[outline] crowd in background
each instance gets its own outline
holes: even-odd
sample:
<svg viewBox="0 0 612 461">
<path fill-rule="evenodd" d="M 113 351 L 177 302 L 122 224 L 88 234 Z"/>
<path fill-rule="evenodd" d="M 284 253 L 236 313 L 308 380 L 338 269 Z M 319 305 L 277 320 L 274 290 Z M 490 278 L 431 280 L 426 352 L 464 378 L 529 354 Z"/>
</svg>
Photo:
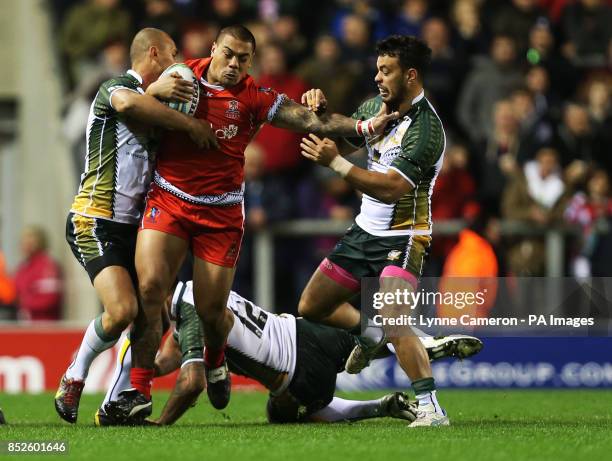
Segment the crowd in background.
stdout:
<svg viewBox="0 0 612 461">
<path fill-rule="evenodd" d="M 274 0 L 49 0 L 55 21 L 58 54 L 65 70 L 66 99 L 64 131 L 73 148 L 75 171 L 81 172 L 84 159 L 85 128 L 89 106 L 100 82 L 127 69 L 129 65 L 129 40 L 142 27 L 162 28 L 174 38 L 183 59 L 207 56 L 219 28 L 236 23 L 245 24 L 257 38 L 257 55 L 251 73 L 259 84 L 281 91 L 297 101 L 307 88 L 321 88 L 326 95 L 330 111 L 351 114 L 361 101 L 375 94 L 375 41 L 394 33 L 421 36 L 432 50 L 432 63 L 425 81 L 426 93 L 440 115 L 447 133 L 446 159 L 433 193 L 433 220 L 459 219 L 486 224 L 472 227 L 495 249 L 498 275 L 545 275 L 545 245 L 540 237 L 501 239 L 497 219 L 517 220 L 540 227 L 566 223 L 577 225 L 582 232 L 568 248 L 566 273 L 577 275 L 611 275 L 612 246 L 609 228 L 612 224 L 610 181 L 612 167 L 612 6 L 609 0 L 333 0 L 321 1 Z M 275 222 L 301 218 L 352 219 L 359 210 L 360 197 L 343 179 L 302 159 L 299 152 L 300 135 L 265 125 L 245 152 L 247 230 L 235 287 L 246 296 L 252 296 L 253 232 Z M 293 239 L 279 239 L 276 246 L 277 302 L 294 305 L 312 269 L 337 240 L 332 237 L 303 240 L 298 246 Z M 444 270 L 445 259 L 457 243 L 457 238 L 435 238 L 426 274 L 439 276 Z M 351 159 L 363 165 L 364 158 Z"/>
</svg>

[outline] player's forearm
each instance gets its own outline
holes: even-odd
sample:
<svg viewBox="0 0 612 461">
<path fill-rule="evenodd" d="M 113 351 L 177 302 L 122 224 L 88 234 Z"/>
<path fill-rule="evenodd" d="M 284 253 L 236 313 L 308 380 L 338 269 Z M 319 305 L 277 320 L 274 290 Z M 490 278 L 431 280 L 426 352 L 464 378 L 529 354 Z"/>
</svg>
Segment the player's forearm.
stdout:
<svg viewBox="0 0 612 461">
<path fill-rule="evenodd" d="M 162 425 L 168 425 L 172 424 L 177 420 L 193 405 L 204 388 L 204 372 L 203 365 L 199 363 L 194 363 L 182 368 L 174 388 L 157 422 Z"/>
<path fill-rule="evenodd" d="M 271 122 L 273 126 L 300 132 L 309 132 L 324 136 L 357 136 L 356 125 L 356 120 L 339 114 L 324 115 L 319 117 L 313 112 L 291 100 L 286 100 L 279 108 L 277 113 Z"/>
<path fill-rule="evenodd" d="M 124 114 L 129 118 L 149 125 L 156 126 L 169 130 L 184 131 L 188 131 L 193 120 L 187 116 L 179 112 L 169 108 L 160 102 L 155 97 L 148 95 L 143 95 L 130 92 L 130 95 L 113 96 L 113 105 L 117 111 Z"/>
<path fill-rule="evenodd" d="M 363 169 L 353 165 L 348 172 L 344 179 L 356 189 L 384 203 L 393 203 L 396 199 L 396 194 L 392 184 L 390 184 L 386 174 Z"/>
</svg>

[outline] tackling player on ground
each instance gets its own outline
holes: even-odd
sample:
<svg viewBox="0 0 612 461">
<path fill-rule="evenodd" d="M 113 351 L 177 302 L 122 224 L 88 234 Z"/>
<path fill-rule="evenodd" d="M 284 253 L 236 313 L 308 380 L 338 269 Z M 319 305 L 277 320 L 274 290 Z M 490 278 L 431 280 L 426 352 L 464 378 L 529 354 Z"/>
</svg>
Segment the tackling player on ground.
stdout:
<svg viewBox="0 0 612 461">
<path fill-rule="evenodd" d="M 194 293 L 196 309 L 203 322 L 206 342 L 205 364 L 208 382 L 207 393 L 214 407 L 220 409 L 228 405 L 230 394 L 230 379 L 224 355 L 225 344 L 232 320 L 225 309 L 243 236 L 244 150 L 263 122 L 297 131 L 340 136 L 367 136 L 382 131 L 387 121 L 394 119 L 398 114 L 373 114 L 369 120 L 361 121 L 335 114 L 320 118 L 306 108 L 269 88 L 258 87 L 248 73 L 255 51 L 255 38 L 244 26 L 229 26 L 220 31 L 213 46 L 211 57 L 186 61 L 200 81 L 203 90 L 195 116 L 210 123 L 219 141 L 219 148 L 202 149 L 178 133 L 165 136 L 161 144 L 158 162 L 137 241 L 136 262 L 143 316 L 137 319 L 133 345 L 134 366 L 131 373 L 132 389 L 124 393 L 115 409 L 117 417 L 125 417 L 137 408 L 144 413 L 151 412 L 150 389 L 154 371 L 154 361 L 161 339 L 161 312 L 168 293 L 187 252 L 191 248 L 194 255 Z"/>
<path fill-rule="evenodd" d="M 275 315 L 263 309 L 232 291 L 228 299 L 226 308 L 232 321 L 226 353 L 229 367 L 232 372 L 247 376 L 263 384 L 270 392 L 267 410 L 269 422 L 277 422 L 343 421 L 388 416 L 413 421 L 416 416 L 416 408 L 402 393 L 393 393 L 376 400 L 362 401 L 345 400 L 334 396 L 337 373 L 343 370 L 347 358 L 356 344 L 356 338 L 344 330 L 310 322 L 287 314 Z M 206 385 L 203 363 L 203 347 L 204 341 L 201 323 L 194 306 L 192 281 L 176 286 L 170 309 L 177 322 L 174 334 L 168 337 L 156 359 L 156 376 L 162 376 L 181 367 L 175 386 L 156 424 L 165 425 L 174 423 L 195 401 Z M 129 418 L 123 421 L 114 420 L 105 409 L 111 409 L 119 392 L 129 387 L 129 373 L 131 358 L 128 338 L 120 349 L 116 370 L 103 404 L 96 417 L 96 425 L 131 424 L 143 424 L 143 418 Z M 456 335 L 452 337 L 442 338 L 421 337 L 432 360 L 451 356 L 465 358 L 478 352 L 483 345 L 477 338 Z"/>
<path fill-rule="evenodd" d="M 380 95 L 365 101 L 352 116 L 363 121 L 382 109 L 400 112 L 400 118 L 388 124 L 383 134 L 367 138 L 368 169 L 359 168 L 342 157 L 335 142 L 327 138 L 322 139 L 312 134 L 301 143 L 302 154 L 307 158 L 332 169 L 363 194 L 361 210 L 354 223 L 329 256 L 323 261 L 310 280 L 301 297 L 299 311 L 304 317 L 346 328 L 356 328 L 359 324 L 359 313 L 346 302 L 358 291 L 363 277 L 380 277 L 380 291 L 415 290 L 422 271 L 425 255 L 431 241 L 431 198 L 436 178 L 442 165 L 445 146 L 445 136 L 441 121 L 424 94 L 423 79 L 432 51 L 421 41 L 411 36 L 391 36 L 377 44 L 377 72 L 375 79 Z M 449 425 L 449 420 L 437 400 L 435 383 L 425 349 L 411 328 L 380 328 L 369 327 L 364 330 L 365 340 L 355 348 L 346 365 L 347 372 L 356 373 L 368 364 L 374 353 L 389 341 L 393 344 L 400 364 L 410 379 L 419 404 L 418 418 L 411 426 Z M 411 313 L 410 306 L 391 305 L 380 312 L 386 317 Z M 317 109 L 324 97 L 319 91 L 311 91 L 303 97 L 312 109 Z"/>
<path fill-rule="evenodd" d="M 63 376 L 55 398 L 55 408 L 59 415 L 68 422 L 76 423 L 80 398 L 91 363 L 101 352 L 113 346 L 122 332 L 136 317 L 138 310 L 135 280 L 134 255 L 137 230 L 144 204 L 144 196 L 151 180 L 155 158 L 153 127 L 184 132 L 198 145 L 207 146 L 216 143 L 209 125 L 172 110 L 156 100 L 155 96 L 180 101 L 189 100 L 192 91 L 189 83 L 171 76 L 155 82 L 164 69 L 175 62 L 177 50 L 173 41 L 166 33 L 156 29 L 144 29 L 135 36 L 130 49 L 132 68 L 127 73 L 104 82 L 100 87 L 91 106 L 88 123 L 86 162 L 79 189 L 67 219 L 66 237 L 74 255 L 87 272 L 105 311 L 89 324 L 77 354 Z"/>
</svg>

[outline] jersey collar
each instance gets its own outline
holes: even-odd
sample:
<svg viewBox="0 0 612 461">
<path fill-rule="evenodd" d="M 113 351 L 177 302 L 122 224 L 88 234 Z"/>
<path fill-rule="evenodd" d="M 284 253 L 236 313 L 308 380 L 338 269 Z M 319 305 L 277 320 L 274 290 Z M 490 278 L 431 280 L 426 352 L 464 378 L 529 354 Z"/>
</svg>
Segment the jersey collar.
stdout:
<svg viewBox="0 0 612 461">
<path fill-rule="evenodd" d="M 131 75 L 134 78 L 142 85 L 143 83 L 143 79 L 137 72 L 132 69 L 127 70 L 127 74 Z"/>
<path fill-rule="evenodd" d="M 424 97 L 424 90 L 422 90 L 412 101 L 411 103 L 412 105 L 413 106 L 423 99 Z"/>
</svg>

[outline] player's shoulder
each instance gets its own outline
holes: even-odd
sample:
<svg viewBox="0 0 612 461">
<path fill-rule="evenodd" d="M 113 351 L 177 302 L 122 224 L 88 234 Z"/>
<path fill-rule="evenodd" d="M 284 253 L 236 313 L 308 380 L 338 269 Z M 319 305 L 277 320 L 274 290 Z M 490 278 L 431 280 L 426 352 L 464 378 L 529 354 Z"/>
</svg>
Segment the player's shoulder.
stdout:
<svg viewBox="0 0 612 461">
<path fill-rule="evenodd" d="M 208 57 L 206 58 L 199 58 L 187 60 L 183 63 L 192 69 L 197 78 L 202 78 L 202 77 L 212 58 Z"/>
<path fill-rule="evenodd" d="M 373 117 L 378 114 L 383 103 L 382 98 L 379 94 L 377 96 L 367 99 L 361 103 L 353 115 L 353 118 L 365 120 L 369 118 Z"/>
<path fill-rule="evenodd" d="M 408 111 L 407 115 L 411 120 L 410 126 L 405 135 L 410 135 L 418 131 L 421 136 L 428 135 L 440 135 L 443 131 L 442 121 L 426 97 L 424 97 L 419 101 Z"/>
<path fill-rule="evenodd" d="M 116 89 L 125 88 L 135 90 L 142 85 L 141 84 L 140 81 L 135 77 L 128 73 L 125 73 L 120 75 L 112 77 L 105 81 L 100 85 L 100 89 L 110 92 Z"/>
</svg>

